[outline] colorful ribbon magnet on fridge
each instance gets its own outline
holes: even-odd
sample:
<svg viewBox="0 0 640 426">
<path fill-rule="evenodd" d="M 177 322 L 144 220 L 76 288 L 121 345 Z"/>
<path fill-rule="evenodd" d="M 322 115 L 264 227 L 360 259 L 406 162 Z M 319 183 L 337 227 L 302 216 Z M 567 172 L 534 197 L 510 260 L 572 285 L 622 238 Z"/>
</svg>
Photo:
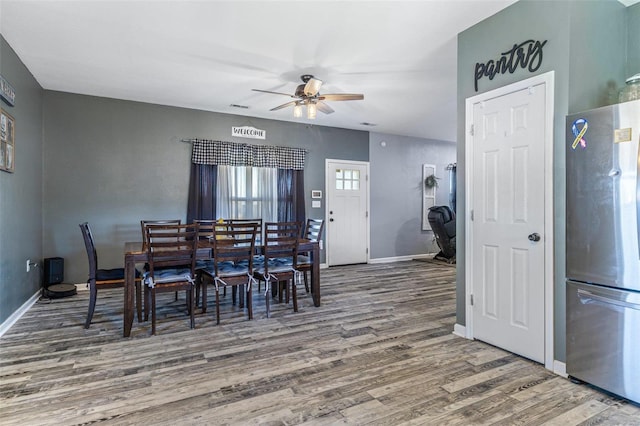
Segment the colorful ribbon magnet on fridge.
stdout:
<svg viewBox="0 0 640 426">
<path fill-rule="evenodd" d="M 583 137 L 586 133 L 588 128 L 588 124 L 587 120 L 583 118 L 578 118 L 580 119 L 575 120 L 572 126 L 572 132 L 575 138 L 572 144 L 572 149 L 576 149 L 579 143 L 583 149 L 586 148 L 586 141 Z M 578 130 L 578 125 L 582 125 L 582 129 Z"/>
</svg>

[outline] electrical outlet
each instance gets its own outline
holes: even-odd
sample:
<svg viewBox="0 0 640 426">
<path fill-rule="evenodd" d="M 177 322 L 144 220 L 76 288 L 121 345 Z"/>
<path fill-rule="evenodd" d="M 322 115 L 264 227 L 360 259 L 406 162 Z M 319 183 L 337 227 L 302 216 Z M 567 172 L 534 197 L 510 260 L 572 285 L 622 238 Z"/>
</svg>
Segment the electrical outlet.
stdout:
<svg viewBox="0 0 640 426">
<path fill-rule="evenodd" d="M 30 272 L 30 268 L 31 264 L 30 259 L 27 259 L 26 264 L 26 272 Z"/>
</svg>

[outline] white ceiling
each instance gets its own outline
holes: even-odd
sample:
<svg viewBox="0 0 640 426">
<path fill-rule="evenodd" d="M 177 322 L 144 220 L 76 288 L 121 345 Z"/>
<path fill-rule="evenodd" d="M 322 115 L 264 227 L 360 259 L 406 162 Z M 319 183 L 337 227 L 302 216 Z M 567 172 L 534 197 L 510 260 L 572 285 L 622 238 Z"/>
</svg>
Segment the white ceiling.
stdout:
<svg viewBox="0 0 640 426">
<path fill-rule="evenodd" d="M 252 88 L 293 93 L 303 74 L 312 74 L 325 82 L 320 93 L 364 93 L 364 101 L 327 102 L 336 112 L 327 116 L 319 112 L 314 124 L 452 141 L 456 140 L 456 34 L 512 4 L 515 0 L 370 1 L 200 1 L 180 0 L 158 1 L 32 1 L 0 0 L 0 31 L 40 84 L 46 89 L 287 121 L 310 122 L 306 118 L 294 119 L 291 107 L 274 112 L 268 110 L 292 99 L 284 96 L 253 92 Z M 233 108 L 231 104 L 245 105 L 248 109 Z M 362 122 L 375 123 L 374 127 L 363 126 Z"/>
</svg>

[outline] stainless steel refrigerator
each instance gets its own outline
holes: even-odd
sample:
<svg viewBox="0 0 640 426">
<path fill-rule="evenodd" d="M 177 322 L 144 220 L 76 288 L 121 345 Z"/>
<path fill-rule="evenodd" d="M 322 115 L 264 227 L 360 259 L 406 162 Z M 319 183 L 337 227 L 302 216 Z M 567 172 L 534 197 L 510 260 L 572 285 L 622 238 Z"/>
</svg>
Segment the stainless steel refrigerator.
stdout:
<svg viewBox="0 0 640 426">
<path fill-rule="evenodd" d="M 637 100 L 574 114 L 567 117 L 566 180 L 566 272 L 567 276 L 566 299 L 566 370 L 569 375 L 640 404 L 640 184 L 638 180 L 640 173 L 640 100 Z"/>
</svg>

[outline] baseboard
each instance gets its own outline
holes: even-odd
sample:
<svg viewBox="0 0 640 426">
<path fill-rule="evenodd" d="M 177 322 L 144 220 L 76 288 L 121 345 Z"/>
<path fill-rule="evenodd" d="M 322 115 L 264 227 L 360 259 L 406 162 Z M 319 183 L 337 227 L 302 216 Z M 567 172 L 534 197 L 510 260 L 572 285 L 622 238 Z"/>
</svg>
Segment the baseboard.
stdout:
<svg viewBox="0 0 640 426">
<path fill-rule="evenodd" d="M 566 364 L 563 362 L 559 362 L 561 361 L 554 360 L 553 365 L 553 371 L 554 373 L 563 377 L 567 379 L 568 375 L 566 371 Z"/>
<path fill-rule="evenodd" d="M 383 258 L 369 259 L 368 263 L 373 264 L 389 263 L 403 261 L 408 261 L 416 259 L 429 259 L 434 257 L 435 253 L 430 254 L 423 254 L 403 256 L 391 257 Z"/>
<path fill-rule="evenodd" d="M 0 326 L 0 337 L 2 337 L 22 316 L 37 302 L 43 292 L 40 288 L 33 296 L 29 299 L 19 308 L 10 315 Z"/>
<path fill-rule="evenodd" d="M 460 337 L 465 338 L 466 338 L 466 327 L 462 325 L 456 323 L 454 326 L 453 334 Z"/>
</svg>

